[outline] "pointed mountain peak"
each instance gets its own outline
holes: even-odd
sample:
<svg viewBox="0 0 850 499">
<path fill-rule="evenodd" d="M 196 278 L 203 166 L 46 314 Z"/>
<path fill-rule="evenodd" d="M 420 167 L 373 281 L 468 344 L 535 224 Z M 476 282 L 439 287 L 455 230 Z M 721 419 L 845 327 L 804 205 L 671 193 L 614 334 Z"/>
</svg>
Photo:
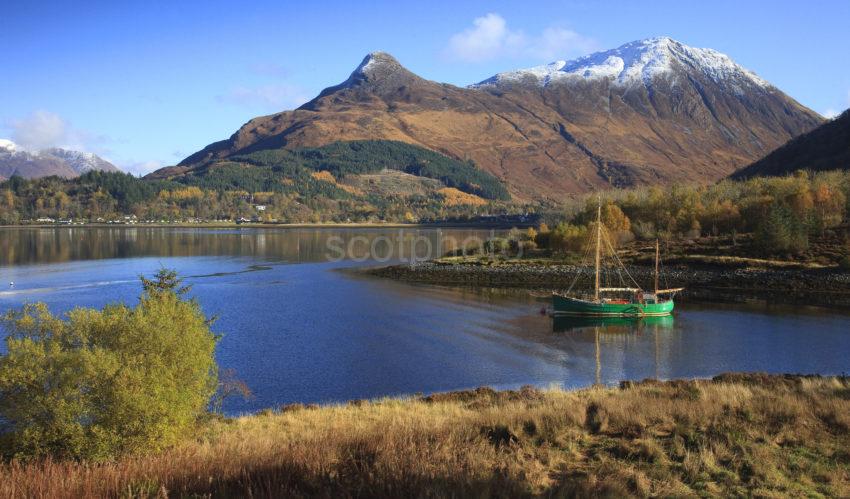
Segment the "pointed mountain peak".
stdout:
<svg viewBox="0 0 850 499">
<path fill-rule="evenodd" d="M 393 56 L 385 52 L 377 51 L 368 54 L 350 75 L 348 79 L 337 85 L 325 89 L 315 98 L 301 107 L 301 109 L 315 109 L 319 100 L 324 97 L 339 91 L 348 89 L 357 90 L 364 90 L 377 95 L 387 95 L 398 90 L 402 87 L 419 84 L 426 81 L 408 70 L 397 61 Z"/>
<path fill-rule="evenodd" d="M 382 70 L 392 70 L 405 69 L 401 65 L 391 54 L 381 51 L 377 51 L 367 54 L 358 67 L 354 71 L 352 74 L 359 74 L 368 75 L 371 73 Z"/>
<path fill-rule="evenodd" d="M 396 85 L 403 84 L 412 80 L 420 80 L 420 78 L 405 68 L 391 55 L 385 52 L 377 51 L 367 55 L 349 77 L 342 85 L 349 88 L 359 86 L 366 84 L 374 86 L 385 87 L 388 85 Z"/>
<path fill-rule="evenodd" d="M 742 84 L 766 89 L 772 85 L 738 64 L 728 56 L 712 49 L 694 48 L 666 36 L 660 36 L 627 43 L 617 48 L 588 55 L 568 62 L 558 61 L 551 64 L 497 74 L 473 86 L 478 87 L 529 82 L 544 86 L 555 83 L 608 79 L 615 86 L 630 86 L 636 84 L 651 85 L 653 79 L 671 75 L 678 69 L 701 74 L 717 83 L 733 81 L 737 85 Z"/>
</svg>

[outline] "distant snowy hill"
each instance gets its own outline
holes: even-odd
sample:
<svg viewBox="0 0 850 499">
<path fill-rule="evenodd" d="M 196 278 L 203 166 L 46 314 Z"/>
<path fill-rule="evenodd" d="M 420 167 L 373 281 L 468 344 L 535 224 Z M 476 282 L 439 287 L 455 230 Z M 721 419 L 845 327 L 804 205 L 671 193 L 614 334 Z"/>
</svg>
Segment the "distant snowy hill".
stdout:
<svg viewBox="0 0 850 499">
<path fill-rule="evenodd" d="M 720 84 L 752 86 L 764 89 L 772 88 L 770 84 L 753 73 L 734 62 L 730 57 L 715 50 L 690 47 L 668 37 L 658 37 L 632 42 L 615 49 L 599 52 L 571 61 L 558 61 L 542 66 L 500 73 L 473 86 L 478 87 L 530 82 L 543 86 L 580 81 L 605 80 L 616 86 L 651 85 L 656 78 L 678 78 L 680 70 L 699 73 Z"/>
<path fill-rule="evenodd" d="M 87 152 L 83 152 L 58 148 L 51 148 L 40 152 L 43 155 L 50 155 L 62 159 L 67 162 L 70 167 L 80 175 L 92 170 L 109 171 L 120 171 L 117 167 L 93 153 Z"/>
<path fill-rule="evenodd" d="M 14 175 L 18 175 L 25 178 L 38 178 L 48 176 L 57 176 L 67 178 L 72 178 L 92 170 L 109 171 L 121 171 L 116 167 L 107 161 L 92 153 L 69 150 L 58 148 L 51 148 L 36 152 L 23 151 L 12 141 L 5 139 L 0 139 L 0 179 L 7 179 Z"/>
</svg>

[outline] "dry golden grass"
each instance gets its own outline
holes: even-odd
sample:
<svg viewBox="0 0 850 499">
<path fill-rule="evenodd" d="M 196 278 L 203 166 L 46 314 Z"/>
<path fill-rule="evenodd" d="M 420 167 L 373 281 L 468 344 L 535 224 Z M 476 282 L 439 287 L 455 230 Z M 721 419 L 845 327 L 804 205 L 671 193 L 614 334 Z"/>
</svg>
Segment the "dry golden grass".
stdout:
<svg viewBox="0 0 850 499">
<path fill-rule="evenodd" d="M 317 408 L 295 406 L 243 418 L 209 421 L 192 441 L 159 455 L 129 458 L 101 465 L 67 462 L 12 463 L 0 466 L 0 497 L 205 496 L 279 497 L 284 496 L 504 496 L 696 496 L 756 495 L 763 497 L 806 496 L 850 497 L 850 381 L 846 378 L 807 378 L 752 375 L 731 375 L 704 381 L 628 384 L 622 389 L 593 388 L 574 392 L 526 389 L 514 392 L 497 392 L 487 389 L 436 395 L 420 399 L 391 399 Z"/>
<path fill-rule="evenodd" d="M 339 183 L 337 181 L 333 174 L 325 170 L 311 172 L 311 176 L 316 180 L 330 183 L 351 194 L 360 195 L 365 194 L 361 190 L 353 186 L 345 184 Z"/>
<path fill-rule="evenodd" d="M 455 188 L 449 187 L 445 187 L 438 190 L 437 192 L 444 200 L 445 205 L 448 206 L 469 205 L 478 206 L 487 204 L 486 200 L 473 194 L 466 193 Z"/>
<path fill-rule="evenodd" d="M 312 177 L 317 180 L 331 183 L 336 185 L 336 180 L 332 173 L 328 171 L 324 170 L 316 171 L 310 173 Z"/>
<path fill-rule="evenodd" d="M 386 169 L 376 173 L 356 175 L 352 175 L 345 178 L 347 184 L 365 193 L 381 196 L 431 196 L 440 188 L 445 186 L 438 180 L 414 175 L 396 170 Z"/>
</svg>

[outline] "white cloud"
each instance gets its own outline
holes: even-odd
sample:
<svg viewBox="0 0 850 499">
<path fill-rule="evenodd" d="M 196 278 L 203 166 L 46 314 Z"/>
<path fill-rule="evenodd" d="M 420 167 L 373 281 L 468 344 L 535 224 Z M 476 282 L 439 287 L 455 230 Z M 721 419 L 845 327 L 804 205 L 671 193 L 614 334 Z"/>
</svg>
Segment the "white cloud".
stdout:
<svg viewBox="0 0 850 499">
<path fill-rule="evenodd" d="M 505 19 L 497 13 L 489 13 L 484 16 L 474 19 L 472 26 L 451 36 L 444 52 L 449 59 L 466 62 L 480 62 L 507 57 L 529 57 L 547 62 L 557 58 L 568 58 L 589 53 L 598 48 L 595 41 L 574 31 L 560 27 L 548 27 L 538 35 L 527 35 L 523 31 L 510 29 Z"/>
<path fill-rule="evenodd" d="M 473 26 L 459 33 L 455 34 L 450 38 L 447 49 L 447 55 L 457 60 L 473 62 L 485 61 L 496 58 L 507 52 L 515 53 L 523 43 L 523 35 L 519 33 L 514 33 L 510 31 L 504 18 L 494 12 L 473 20 Z"/>
<path fill-rule="evenodd" d="M 44 148 L 55 147 L 96 153 L 102 155 L 111 152 L 105 146 L 113 141 L 109 137 L 92 133 L 75 127 L 69 122 L 58 114 L 44 110 L 37 110 L 22 118 L 9 120 L 7 126 L 11 132 L 11 138 L 22 150 L 37 151 Z"/>
<path fill-rule="evenodd" d="M 307 94 L 299 87 L 287 84 L 271 84 L 257 87 L 237 87 L 225 94 L 216 97 L 219 102 L 228 103 L 246 107 L 257 108 L 265 110 L 280 111 L 297 107 L 309 100 Z"/>
<path fill-rule="evenodd" d="M 70 127 L 66 121 L 57 114 L 42 110 L 38 110 L 24 118 L 10 121 L 12 132 L 12 140 L 24 149 L 37 150 L 49 147 L 66 145 L 71 138 Z"/>
<path fill-rule="evenodd" d="M 117 161 L 110 158 L 112 151 L 105 146 L 117 142 L 109 137 L 103 135 L 99 135 L 74 127 L 70 122 L 59 115 L 45 110 L 37 110 L 25 117 L 11 120 L 6 124 L 10 132 L 10 137 L 19 150 L 26 150 L 34 152 L 45 148 L 56 147 L 73 150 L 96 153 L 104 159 L 114 164 L 124 171 L 138 175 L 143 175 L 162 167 L 166 164 L 158 160 L 140 161 L 133 160 Z"/>
<path fill-rule="evenodd" d="M 591 53 L 599 48 L 597 43 L 593 40 L 568 29 L 557 27 L 551 27 L 545 29 L 539 37 L 533 39 L 527 51 L 531 55 L 549 61 L 553 59 L 566 59 Z"/>
</svg>

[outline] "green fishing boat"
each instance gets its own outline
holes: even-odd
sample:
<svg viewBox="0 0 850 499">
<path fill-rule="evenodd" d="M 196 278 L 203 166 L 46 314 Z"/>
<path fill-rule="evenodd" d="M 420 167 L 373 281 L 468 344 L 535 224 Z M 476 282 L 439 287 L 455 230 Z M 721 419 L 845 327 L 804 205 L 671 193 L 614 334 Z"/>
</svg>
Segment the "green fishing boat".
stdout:
<svg viewBox="0 0 850 499">
<path fill-rule="evenodd" d="M 661 298 L 657 293 L 643 293 L 636 289 L 640 295 L 634 298 L 608 298 L 586 299 L 577 298 L 555 294 L 553 298 L 553 310 L 556 315 L 593 316 L 606 317 L 631 317 L 666 316 L 671 314 L 674 308 L 673 298 Z"/>
<path fill-rule="evenodd" d="M 646 291 L 639 286 L 619 259 L 602 224 L 601 205 L 598 209 L 595 236 L 595 285 L 593 295 L 587 296 L 553 293 L 553 314 L 557 316 L 606 317 L 657 317 L 670 315 L 674 308 L 674 295 L 684 288 L 659 289 L 660 259 L 659 241 L 656 241 L 655 268 L 655 285 L 653 291 Z M 621 280 L 620 286 L 606 287 L 601 285 L 601 258 L 603 242 L 609 248 L 619 268 L 617 274 Z M 625 286 L 623 274 L 631 281 Z"/>
</svg>

